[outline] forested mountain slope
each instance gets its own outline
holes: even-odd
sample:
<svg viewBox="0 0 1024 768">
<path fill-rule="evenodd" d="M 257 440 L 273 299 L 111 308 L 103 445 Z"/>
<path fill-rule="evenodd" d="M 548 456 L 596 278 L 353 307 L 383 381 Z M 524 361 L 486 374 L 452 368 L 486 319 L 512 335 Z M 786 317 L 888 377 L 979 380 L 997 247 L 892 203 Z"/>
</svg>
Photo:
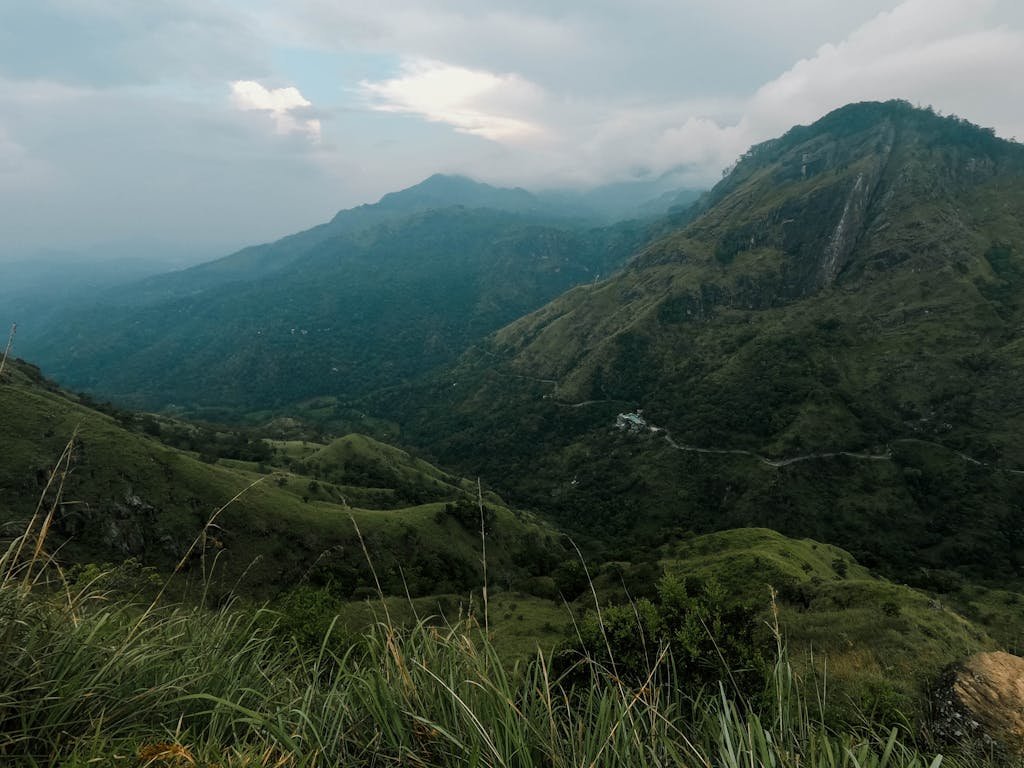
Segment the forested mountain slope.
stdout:
<svg viewBox="0 0 1024 768">
<path fill-rule="evenodd" d="M 926 581 L 940 571 L 1021 577 L 1024 564 L 1024 403 L 1019 386 L 1024 362 L 1024 147 L 963 121 L 891 101 L 851 105 L 750 150 L 703 202 L 699 217 L 640 251 L 623 272 L 596 284 L 579 287 L 492 336 L 484 352 L 474 350 L 431 385 L 382 394 L 369 406 L 403 421 L 406 441 L 429 447 L 437 458 L 502 479 L 503 487 L 601 541 L 655 541 L 668 528 L 707 530 L 758 524 L 849 548 L 862 563 Z M 636 433 L 615 429 L 616 414 L 640 407 L 649 427 Z"/>
<path fill-rule="evenodd" d="M 274 408 L 316 395 L 355 395 L 410 379 L 454 359 L 475 341 L 571 287 L 610 274 L 649 236 L 650 224 L 635 222 L 600 228 L 537 211 L 541 204 L 525 190 L 501 190 L 461 178 L 433 177 L 416 187 L 384 197 L 379 203 L 341 212 L 328 224 L 188 270 L 155 277 L 99 296 L 93 306 L 84 301 L 62 313 L 44 335 L 32 334 L 20 348 L 63 384 L 135 406 L 213 406 L 233 412 Z"/>
</svg>

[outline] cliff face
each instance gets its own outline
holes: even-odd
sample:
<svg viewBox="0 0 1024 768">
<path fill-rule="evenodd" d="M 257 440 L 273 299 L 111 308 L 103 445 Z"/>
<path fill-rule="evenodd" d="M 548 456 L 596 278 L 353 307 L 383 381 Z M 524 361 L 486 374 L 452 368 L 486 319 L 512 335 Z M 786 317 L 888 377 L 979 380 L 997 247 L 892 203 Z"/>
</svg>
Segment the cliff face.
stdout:
<svg viewBox="0 0 1024 768">
<path fill-rule="evenodd" d="M 1016 757 L 1024 756 L 1024 658 L 1003 652 L 987 652 L 973 655 L 951 670 L 940 682 L 934 700 L 935 718 L 934 728 L 938 735 L 952 744 L 961 745 L 976 740 L 987 750 L 993 749 L 1009 763 Z"/>
<path fill-rule="evenodd" d="M 694 227 L 693 237 L 714 242 L 714 257 L 723 265 L 731 264 L 740 253 L 757 249 L 771 249 L 785 255 L 779 298 L 790 299 L 808 295 L 833 283 L 847 265 L 869 222 L 869 208 L 879 190 L 892 153 L 896 130 L 891 121 L 887 120 L 868 132 L 858 143 L 858 152 L 853 152 L 839 140 L 828 136 L 819 136 L 790 148 L 761 173 L 759 178 L 722 200 L 706 225 Z M 752 204 L 759 209 L 753 218 L 748 212 Z"/>
<path fill-rule="evenodd" d="M 745 254 L 767 252 L 779 258 L 779 270 L 771 290 L 774 303 L 806 297 L 840 282 L 855 280 L 867 266 L 882 259 L 888 268 L 912 256 L 926 256 L 927 228 L 947 238 L 952 249 L 963 246 L 962 239 L 971 236 L 972 223 L 962 218 L 967 196 L 1002 179 L 1018 178 L 1022 168 L 1021 147 L 997 140 L 984 130 L 942 119 L 901 104 L 855 105 L 839 110 L 812 127 L 795 129 L 781 138 L 751 149 L 728 178 L 710 193 L 704 214 L 684 231 L 655 244 L 634 263 L 639 267 L 707 258 L 719 269 L 708 278 L 749 277 L 749 265 L 735 262 Z M 874 113 L 875 121 L 861 124 L 859 113 Z"/>
</svg>

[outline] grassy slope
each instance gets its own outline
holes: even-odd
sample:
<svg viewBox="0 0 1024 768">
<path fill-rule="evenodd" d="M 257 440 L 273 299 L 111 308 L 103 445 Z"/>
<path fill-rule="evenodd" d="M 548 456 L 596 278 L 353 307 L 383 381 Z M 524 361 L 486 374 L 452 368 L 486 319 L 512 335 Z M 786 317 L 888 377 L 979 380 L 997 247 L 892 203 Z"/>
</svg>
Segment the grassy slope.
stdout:
<svg viewBox="0 0 1024 768">
<path fill-rule="evenodd" d="M 372 585 L 349 515 L 358 522 L 386 591 L 401 594 L 408 583 L 415 600 L 389 599 L 391 615 L 399 623 L 437 614 L 452 622 L 471 613 L 481 620 L 483 608 L 479 592 L 479 542 L 477 532 L 447 512 L 443 500 L 402 508 L 346 508 L 340 497 L 361 492 L 381 503 L 390 495 L 414 492 L 464 500 L 476 485 L 442 472 L 402 451 L 355 434 L 324 445 L 299 441 L 278 441 L 281 457 L 302 462 L 320 478 L 282 470 L 262 476 L 247 462 L 207 463 L 125 429 L 110 418 L 34 381 L 31 368 L 16 366 L 0 390 L 0 427 L 8 438 L 0 444 L 1 488 L 6 522 L 26 520 L 40 492 L 37 470 L 44 471 L 77 427 L 78 446 L 55 535 L 73 533 L 58 553 L 65 560 L 116 561 L 131 554 L 167 569 L 182 555 L 212 510 L 257 479 L 265 478 L 226 509 L 187 569 L 197 579 L 216 562 L 222 582 L 233 583 L 243 570 L 242 591 L 263 594 L 298 584 L 325 585 L 331 594 L 343 596 Z M 875 577 L 840 549 L 808 540 L 791 540 L 764 529 L 742 529 L 700 537 L 684 537 L 659 549 L 654 572 L 641 559 L 627 569 L 626 580 L 645 579 L 648 588 L 660 571 L 719 580 L 735 600 L 759 605 L 768 619 L 768 584 L 780 590 L 780 615 L 798 670 L 811 675 L 806 655 L 812 648 L 819 663 L 827 658 L 831 685 L 856 706 L 920 711 L 922 690 L 943 666 L 970 652 L 996 644 L 985 631 L 920 592 Z M 573 625 L 592 604 L 586 591 L 569 605 L 532 596 L 516 589 L 530 572 L 525 540 L 561 553 L 550 532 L 487 495 L 487 507 L 495 515 L 488 532 L 489 620 L 496 646 L 506 658 L 528 658 L 538 646 L 549 650 L 574 633 Z M 1003 628 L 1024 624 L 1016 594 L 971 591 L 960 594 L 964 608 Z M 345 632 L 353 637 L 382 614 L 380 605 L 359 599 L 340 608 Z M 595 565 L 597 591 L 604 601 L 621 595 L 622 569 Z M 365 480 L 370 468 L 382 489 L 331 481 Z"/>
<path fill-rule="evenodd" d="M 344 476 L 344 459 L 365 468 L 378 468 L 375 489 L 358 484 L 365 472 L 345 486 L 284 470 L 263 476 L 245 461 L 211 465 L 149 437 L 129 432 L 109 417 L 35 381 L 29 367 L 8 367 L 9 378 L 0 387 L 0 498 L 8 536 L 21 531 L 40 497 L 49 471 L 72 434 L 76 436 L 74 460 L 58 511 L 56 533 L 67 539 L 60 552 L 68 560 L 117 562 L 131 555 L 167 570 L 180 560 L 215 510 L 243 491 L 221 514 L 187 567 L 193 574 L 216 564 L 225 585 L 245 574 L 241 589 L 264 592 L 312 578 L 335 583 L 343 591 L 373 584 L 352 523 L 358 524 L 387 591 L 403 593 L 403 576 L 414 594 L 461 588 L 479 581 L 479 529 L 466 526 L 445 512 L 446 501 L 469 500 L 469 485 L 403 453 L 356 435 L 310 452 L 319 474 Z M 489 557 L 493 573 L 514 581 L 526 571 L 513 560 L 528 537 L 533 547 L 557 546 L 552 532 L 521 512 L 510 511 L 496 497 L 488 496 L 487 505 L 493 516 Z M 389 500 L 408 499 L 410 494 L 424 497 L 424 502 L 389 505 Z M 374 508 L 359 508 L 360 493 Z"/>
<path fill-rule="evenodd" d="M 814 711 L 800 707 L 784 657 L 766 687 L 757 711 L 727 695 L 687 699 L 667 668 L 661 670 L 666 686 L 626 687 L 598 663 L 580 662 L 575 689 L 559 678 L 550 658 L 509 666 L 495 649 L 472 630 L 443 631 L 423 624 L 407 632 L 378 625 L 350 652 L 338 657 L 323 649 L 302 650 L 281 642 L 250 612 L 157 608 L 140 624 L 136 608 L 85 592 L 51 601 L 22 587 L 17 570 L 0 558 L 0 607 L 24 619 L 0 626 L 0 684 L 6 695 L 0 715 L 0 758 L 9 763 L 77 766 L 154 765 L 294 766 L 407 764 L 424 766 L 599 765 L 789 765 L 795 760 L 812 768 L 847 764 L 873 768 L 924 768 L 940 746 L 916 741 L 914 732 L 865 724 L 828 731 Z M 968 759 L 959 765 L 990 765 Z"/>
<path fill-rule="evenodd" d="M 662 552 L 665 570 L 682 576 L 717 579 L 732 595 L 767 604 L 769 587 L 777 590 L 780 622 L 798 667 L 805 676 L 816 675 L 819 686 L 825 679 L 842 700 L 849 698 L 859 709 L 884 708 L 888 717 L 897 710 L 907 713 L 926 709 L 929 688 L 946 666 L 972 653 L 1000 645 L 982 627 L 956 612 L 948 605 L 920 591 L 878 577 L 859 564 L 844 550 L 807 539 L 791 539 L 766 529 L 751 528 L 701 536 L 666 547 Z M 766 607 L 765 620 L 771 620 Z"/>
<path fill-rule="evenodd" d="M 1023 595 L 1013 592 L 990 593 L 970 587 L 955 596 L 939 598 L 878 576 L 862 566 L 845 550 L 808 539 L 791 539 L 764 528 L 744 528 L 678 540 L 659 549 L 656 570 L 644 563 L 591 563 L 596 595 L 605 607 L 626 600 L 625 584 L 634 600 L 661 573 L 698 581 L 714 580 L 725 589 L 730 603 L 753 606 L 762 629 L 774 622 L 771 592 L 777 595 L 774 607 L 794 665 L 810 698 L 823 686 L 829 690 L 834 717 L 852 716 L 855 712 L 874 711 L 880 719 L 921 718 L 928 710 L 930 689 L 945 667 L 977 651 L 1012 647 L 1024 625 Z M 574 628 L 595 605 L 589 587 L 572 602 L 556 602 L 512 591 L 504 592 L 493 581 L 489 615 L 494 645 L 507 659 L 530 658 L 539 646 L 546 653 L 577 636 Z M 471 613 L 483 624 L 483 607 L 479 595 L 437 595 L 408 602 L 395 598 L 388 600 L 391 619 L 405 624 L 434 615 L 454 624 Z M 341 623 L 353 634 L 384 615 L 379 601 L 345 604 Z"/>
</svg>

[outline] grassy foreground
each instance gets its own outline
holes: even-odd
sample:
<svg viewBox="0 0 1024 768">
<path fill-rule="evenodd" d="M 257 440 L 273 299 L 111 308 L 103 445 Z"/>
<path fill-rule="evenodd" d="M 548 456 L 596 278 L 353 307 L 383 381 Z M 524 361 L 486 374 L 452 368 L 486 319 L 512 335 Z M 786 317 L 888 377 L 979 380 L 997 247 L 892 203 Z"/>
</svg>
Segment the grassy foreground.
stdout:
<svg viewBox="0 0 1024 768">
<path fill-rule="evenodd" d="M 644 684 L 630 687 L 620 682 L 613 665 L 582 657 L 567 664 L 541 652 L 527 663 L 507 664 L 476 624 L 436 627 L 426 621 L 402 630 L 385 620 L 340 654 L 327 631 L 320 648 L 303 647 L 283 640 L 265 611 L 137 604 L 107 595 L 88 585 L 70 588 L 41 560 L 34 541 L 21 538 L 0 559 L 0 761 L 4 764 L 83 766 L 727 766 L 924 766 L 982 764 L 941 758 L 906 730 L 877 731 L 868 726 L 839 733 L 821 726 L 823 702 L 802 700 L 782 647 L 757 708 L 731 695 L 727 683 L 693 697 L 682 694 L 668 652 L 660 652 Z"/>
</svg>

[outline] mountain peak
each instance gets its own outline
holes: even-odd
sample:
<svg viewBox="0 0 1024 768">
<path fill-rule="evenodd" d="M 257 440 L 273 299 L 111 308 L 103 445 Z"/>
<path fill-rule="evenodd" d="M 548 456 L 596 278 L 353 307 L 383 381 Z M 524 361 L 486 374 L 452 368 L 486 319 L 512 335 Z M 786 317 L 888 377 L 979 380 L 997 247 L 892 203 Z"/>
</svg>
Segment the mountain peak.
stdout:
<svg viewBox="0 0 1024 768">
<path fill-rule="evenodd" d="M 930 144 L 957 145 L 991 153 L 1010 150 L 1020 146 L 997 137 L 994 129 L 980 126 L 954 114 L 944 115 L 930 107 L 915 106 L 904 100 L 891 100 L 884 102 L 861 102 L 849 104 L 834 110 L 808 126 L 796 126 L 779 140 L 801 141 L 816 135 L 827 133 L 836 138 L 844 138 L 886 124 L 897 126 L 906 133 L 926 139 Z"/>
<path fill-rule="evenodd" d="M 943 146 L 964 149 L 996 158 L 1015 154 L 1019 157 L 1024 155 L 1024 146 L 996 137 L 994 129 L 981 127 L 955 115 L 942 115 L 930 107 L 917 107 L 904 100 L 892 100 L 883 102 L 872 101 L 847 104 L 832 111 L 810 124 L 795 126 L 781 136 L 752 146 L 738 161 L 735 170 L 746 170 L 744 166 L 760 167 L 777 161 L 784 155 L 809 143 L 817 145 L 829 141 L 844 145 L 848 153 L 864 154 L 879 145 L 873 143 L 866 147 L 858 142 L 869 134 L 877 137 L 884 133 L 904 142 L 915 141 L 931 147 Z"/>
<path fill-rule="evenodd" d="M 377 204 L 380 209 L 410 212 L 434 208 L 461 206 L 480 208 L 491 208 L 517 212 L 538 210 L 542 205 L 532 194 L 521 188 L 501 188 L 477 181 L 462 175 L 434 174 L 416 185 L 402 190 L 384 195 Z"/>
<path fill-rule="evenodd" d="M 741 254 L 767 247 L 782 255 L 788 295 L 805 294 L 831 284 L 848 267 L 857 243 L 875 229 L 908 222 L 909 213 L 925 198 L 933 202 L 926 213 L 937 231 L 949 229 L 948 222 L 957 220 L 963 196 L 997 178 L 1024 174 L 1024 146 L 996 137 L 992 129 L 982 128 L 956 116 L 941 116 L 930 108 L 915 107 L 905 101 L 853 103 L 833 111 L 808 126 L 796 126 L 780 137 L 752 146 L 729 173 L 702 201 L 701 213 L 687 234 L 711 246 L 718 264 L 727 265 Z M 653 248 L 646 261 L 679 257 L 678 248 Z M 900 260 L 914 255 L 900 250 Z"/>
</svg>

